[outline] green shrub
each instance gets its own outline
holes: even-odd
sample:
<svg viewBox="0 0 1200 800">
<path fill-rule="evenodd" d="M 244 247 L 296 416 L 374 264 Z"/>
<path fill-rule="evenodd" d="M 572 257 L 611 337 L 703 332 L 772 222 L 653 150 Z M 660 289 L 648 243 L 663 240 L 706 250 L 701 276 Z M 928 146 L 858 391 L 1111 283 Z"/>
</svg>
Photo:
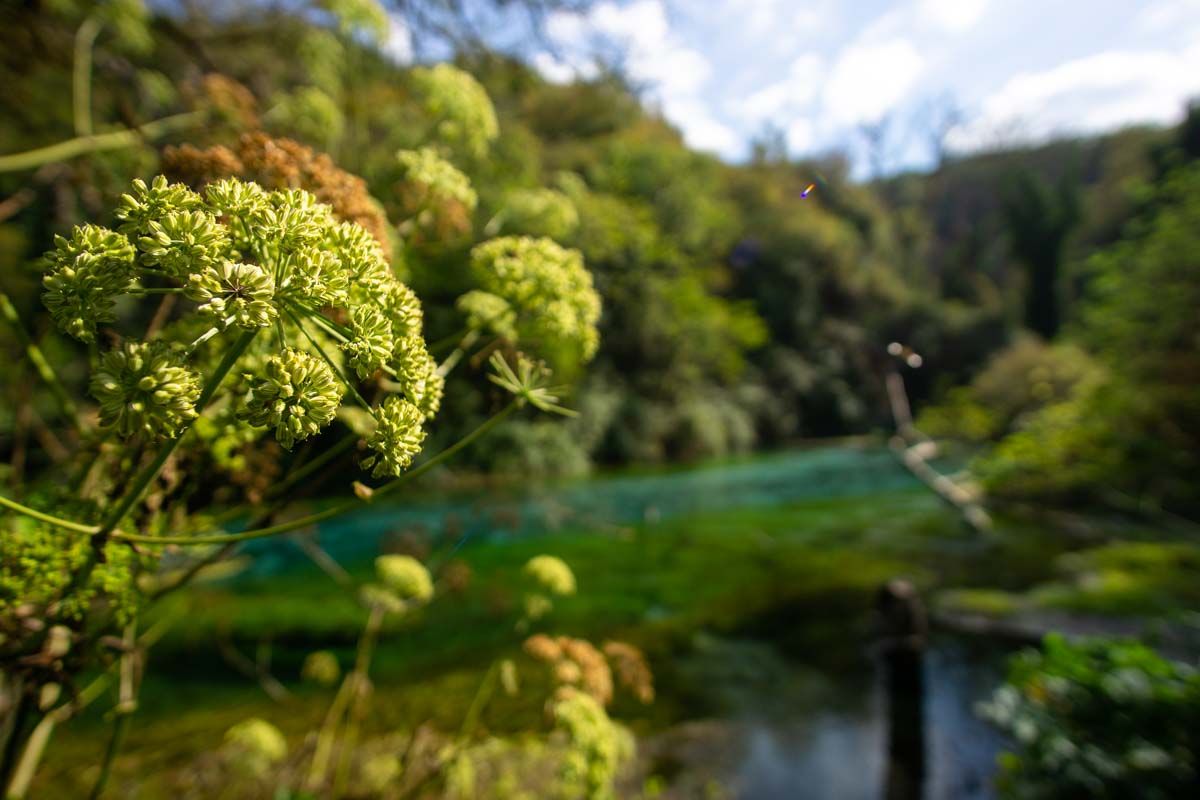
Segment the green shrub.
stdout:
<svg viewBox="0 0 1200 800">
<path fill-rule="evenodd" d="M 1139 798 L 1151 800 L 1190 796 L 1198 781 L 1197 761 L 1200 756 L 1200 674 L 1190 666 L 1165 660 L 1150 649 L 1135 642 L 1088 640 L 1070 644 L 1056 634 L 1045 638 L 1042 651 L 1025 651 L 1012 658 L 1006 683 L 979 712 L 1015 739 L 1015 752 L 1002 754 L 999 786 L 1003 797 L 1034 800 L 1042 798 L 1103 800 L 1107 798 Z"/>
</svg>

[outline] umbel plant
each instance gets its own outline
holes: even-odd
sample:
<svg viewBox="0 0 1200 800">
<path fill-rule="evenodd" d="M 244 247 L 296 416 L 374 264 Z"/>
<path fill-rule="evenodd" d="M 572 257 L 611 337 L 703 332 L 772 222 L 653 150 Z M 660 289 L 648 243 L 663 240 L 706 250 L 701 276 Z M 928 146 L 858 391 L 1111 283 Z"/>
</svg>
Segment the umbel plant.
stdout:
<svg viewBox="0 0 1200 800">
<path fill-rule="evenodd" d="M 137 180 L 115 209 L 116 229 L 82 224 L 46 253 L 43 302 L 60 330 L 89 348 L 91 407 L 79 408 L 47 357 L 23 329 L 11 302 L 0 294 L 0 309 L 19 335 L 26 356 L 52 391 L 80 446 L 57 466 L 56 480 L 30 487 L 20 499 L 1 495 L 3 550 L 0 560 L 0 780 L 10 798 L 25 797 L 53 729 L 116 685 L 115 729 L 92 794 L 101 794 L 135 708 L 144 652 L 163 630 L 139 625 L 147 608 L 243 542 L 299 530 L 388 494 L 452 456 L 524 404 L 565 413 L 545 381 L 549 370 L 515 350 L 526 330 L 579 347 L 584 361 L 594 353 L 599 301 L 577 254 L 537 242 L 497 245 L 504 268 L 487 274 L 482 256 L 471 265 L 506 320 L 473 315 L 459 348 L 439 365 L 425 342 L 421 301 L 395 274 L 377 238 L 301 189 L 269 189 L 235 178 L 217 179 L 198 191 L 160 176 L 149 183 Z M 486 331 L 496 384 L 514 395 L 512 402 L 461 439 L 413 467 L 442 402 L 445 375 Z M 357 442 L 364 483 L 355 481 L 353 495 L 311 514 L 292 513 L 277 523 L 289 497 Z M 211 496 L 231 455 L 268 462 L 280 471 L 272 486 L 238 507 L 213 510 Z M 380 566 L 382 590 L 364 593 L 370 640 L 393 596 L 419 603 L 429 598 L 428 575 L 420 564 L 384 562 Z M 320 448 L 309 446 L 338 417 L 352 430 L 342 442 Z M 157 568 L 165 548 L 200 554 L 177 562 L 169 578 Z M 239 533 L 225 532 L 223 523 L 239 517 L 247 522 Z M 250 726 L 232 738 L 255 738 Z"/>
</svg>

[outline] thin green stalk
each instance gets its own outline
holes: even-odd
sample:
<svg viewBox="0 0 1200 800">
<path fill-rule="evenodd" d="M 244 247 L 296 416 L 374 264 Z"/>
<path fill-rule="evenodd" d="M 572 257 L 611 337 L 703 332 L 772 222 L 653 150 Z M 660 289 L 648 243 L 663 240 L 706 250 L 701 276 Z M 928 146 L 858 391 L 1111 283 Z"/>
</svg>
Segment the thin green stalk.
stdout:
<svg viewBox="0 0 1200 800">
<path fill-rule="evenodd" d="M 361 722 L 366 713 L 366 702 L 369 690 L 368 673 L 378 635 L 384 616 L 383 609 L 377 606 L 372 608 L 363 636 L 359 644 L 354 671 L 355 681 L 334 777 L 332 797 L 341 797 L 348 776 L 351 759 L 357 743 Z"/>
<path fill-rule="evenodd" d="M 184 287 L 154 287 L 152 288 L 135 288 L 127 290 L 125 294 L 132 296 L 183 294 Z"/>
<path fill-rule="evenodd" d="M 82 533 L 95 534 L 100 531 L 100 526 L 94 525 L 86 525 L 42 512 L 24 505 L 8 498 L 0 496 L 0 505 L 10 510 L 55 526 Z"/>
<path fill-rule="evenodd" d="M 153 461 L 144 468 L 133 480 L 131 489 L 102 522 L 99 529 L 92 536 L 92 545 L 85 561 L 60 596 L 67 597 L 87 582 L 97 563 L 104 545 L 108 539 L 129 536 L 115 531 L 116 527 L 125 515 L 142 497 L 152 481 L 156 478 L 167 460 L 190 429 L 194 419 L 187 423 L 178 436 L 163 443 Z M 195 406 L 197 413 L 203 412 L 227 374 L 251 343 L 257 331 L 249 330 L 243 332 L 226 353 L 214 372 L 208 377 Z"/>
<path fill-rule="evenodd" d="M 280 482 L 272 486 L 265 494 L 266 499 L 276 497 L 298 482 L 327 464 L 332 460 L 351 448 L 360 437 L 357 433 L 351 432 L 318 456 L 289 474 Z"/>
<path fill-rule="evenodd" d="M 75 132 L 78 136 L 85 137 L 92 135 L 91 95 L 92 69 L 92 59 L 94 42 L 104 23 L 94 15 L 84 20 L 76 32 L 73 71 L 73 111 Z"/>
<path fill-rule="evenodd" d="M 113 734 L 101 765 L 101 770 L 90 796 L 90 800 L 99 800 L 110 778 L 112 766 L 127 734 L 133 714 L 137 707 L 138 686 L 134 673 L 137 643 L 136 632 L 136 622 L 126 625 L 123 638 L 125 649 L 120 659 L 120 682 L 118 703 L 114 711 L 116 715 Z"/>
<path fill-rule="evenodd" d="M 162 467 L 191 427 L 190 421 L 178 436 L 163 443 L 154 459 L 133 481 L 131 489 L 105 519 L 96 535 L 104 536 L 111 532 L 125 515 L 141 498 L 150 483 L 159 473 Z M 249 346 L 256 334 L 256 330 L 248 330 L 243 332 L 226 353 L 214 372 L 208 378 L 195 405 L 197 413 L 202 412 L 208 404 L 230 370 Z"/>
<path fill-rule="evenodd" d="M 364 399 L 347 375 L 325 352 L 318 342 L 307 330 L 303 323 L 302 319 L 289 308 L 285 310 L 301 332 L 331 369 L 335 373 L 357 403 L 368 412 L 372 411 L 372 405 Z"/>
<path fill-rule="evenodd" d="M 175 115 L 151 122 L 136 128 L 78 137 L 41 148 L 0 157 L 0 172 L 9 172 L 33 169 L 47 164 L 65 161 L 89 153 L 128 147 L 138 144 L 145 140 L 153 140 L 172 132 L 196 126 L 206 118 L 206 112 L 194 111 Z"/>
<path fill-rule="evenodd" d="M 56 726 L 65 722 L 102 696 L 113 677 L 115 665 L 99 675 L 71 699 L 47 713 L 35 728 L 27 740 L 10 782 L 5 796 L 7 800 L 24 800 L 46 747 Z M 170 617 L 160 620 L 137 639 L 137 646 L 144 650 L 156 643 L 179 618 Z"/>
<path fill-rule="evenodd" d="M 131 711 L 118 712 L 114 726 L 114 730 L 105 754 L 100 773 L 89 796 L 91 800 L 97 800 L 101 797 L 111 775 L 111 771 L 115 758 L 121 747 L 130 726 L 132 715 Z"/>
<path fill-rule="evenodd" d="M 499 661 L 493 661 L 479 687 L 465 716 L 457 738 L 459 743 L 464 742 L 474 729 L 483 710 L 493 693 L 499 669 Z"/>
<path fill-rule="evenodd" d="M 79 414 L 76 406 L 42 352 L 29 335 L 8 295 L 0 289 L 0 313 L 9 324 L 24 349 L 26 356 L 32 364 L 40 377 L 52 392 L 65 418 L 74 431 L 80 432 Z"/>
<path fill-rule="evenodd" d="M 269 537 L 312 525 L 341 514 L 360 506 L 365 501 L 355 498 L 338 504 L 328 509 L 302 518 L 255 530 L 234 534 L 189 537 L 185 536 L 148 536 L 117 531 L 112 534 L 113 539 L 147 544 L 197 546 L 229 543 Z M 451 457 L 497 425 L 520 405 L 515 400 L 462 439 L 421 465 L 374 490 L 373 499 L 394 491 L 404 484 L 421 476 L 437 465 Z"/>
</svg>

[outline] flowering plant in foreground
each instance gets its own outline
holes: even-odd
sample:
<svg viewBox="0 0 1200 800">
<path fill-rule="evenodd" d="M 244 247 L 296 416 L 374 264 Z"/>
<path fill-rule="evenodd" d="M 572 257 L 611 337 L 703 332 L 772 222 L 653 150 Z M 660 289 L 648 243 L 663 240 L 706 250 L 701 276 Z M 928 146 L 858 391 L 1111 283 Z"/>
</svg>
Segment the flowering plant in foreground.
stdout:
<svg viewBox="0 0 1200 800">
<path fill-rule="evenodd" d="M 100 695 L 118 671 L 122 676 L 113 741 L 96 784 L 102 789 L 136 703 L 135 658 L 162 632 L 159 626 L 138 631 L 140 611 L 220 559 L 235 542 L 302 529 L 393 490 L 457 452 L 523 404 L 565 412 L 544 382 L 546 370 L 517 353 L 516 369 L 494 354 L 495 383 L 514 395 L 512 403 L 464 438 L 412 469 L 441 405 L 445 374 L 461 359 L 463 347 L 439 366 L 425 343 L 421 303 L 395 275 L 377 238 L 301 189 L 270 190 L 235 178 L 215 179 L 200 191 L 160 178 L 136 182 L 115 209 L 116 226 L 83 225 L 57 240 L 45 259 L 44 302 L 59 330 L 93 349 L 87 391 L 98 407 L 96 418 L 81 415 L 41 351 L 26 337 L 26 351 L 79 433 L 79 446 L 60 483 L 17 500 L 1 496 L 4 551 L 0 557 L 0 658 L 4 671 L 0 704 L 17 716 L 0 770 L 9 797 L 24 797 L 53 728 Z M 296 452 L 288 473 L 266 490 L 264 502 L 232 510 L 250 518 L 244 532 L 231 533 L 190 497 L 186 471 L 216 461 L 232 447 Z M 337 444 L 307 462 L 299 447 L 344 415 L 351 428 L 346 445 L 361 444 L 360 466 L 385 483 L 371 488 L 355 483 L 355 496 L 314 513 L 273 520 L 287 505 L 288 490 L 345 449 Z M 429 600 L 434 588 L 423 564 L 388 555 L 378 562 L 379 583 L 362 587 L 359 600 L 370 613 L 363 642 L 373 643 L 383 616 Z M 156 570 L 160 545 L 205 548 L 171 580 Z M 231 749 L 269 738 L 258 724 L 231 734 Z M 344 681 L 343 691 L 364 697 L 365 662 Z M 249 762 L 257 773 L 283 755 L 273 743 Z M 310 785 L 322 785 L 329 755 L 315 757 Z M 95 666 L 101 674 L 80 691 L 72 682 Z M 337 680 L 326 659 L 312 669 L 327 680 Z M 6 298 L 2 297 L 7 320 L 19 322 Z"/>
</svg>

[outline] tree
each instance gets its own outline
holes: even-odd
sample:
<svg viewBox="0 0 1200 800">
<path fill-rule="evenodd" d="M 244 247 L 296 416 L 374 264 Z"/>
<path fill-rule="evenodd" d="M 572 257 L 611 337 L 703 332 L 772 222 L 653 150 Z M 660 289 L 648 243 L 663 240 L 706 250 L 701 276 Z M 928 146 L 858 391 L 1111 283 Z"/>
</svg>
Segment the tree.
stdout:
<svg viewBox="0 0 1200 800">
<path fill-rule="evenodd" d="M 1025 322 L 1030 329 L 1049 340 L 1057 334 L 1061 319 L 1058 295 L 1059 276 L 1066 242 L 1079 217 L 1078 185 L 1072 176 L 1061 178 L 1056 187 L 1049 186 L 1045 180 L 1034 172 L 1026 170 L 1019 174 L 1003 205 L 1013 254 L 1025 268 L 1027 274 Z"/>
</svg>

